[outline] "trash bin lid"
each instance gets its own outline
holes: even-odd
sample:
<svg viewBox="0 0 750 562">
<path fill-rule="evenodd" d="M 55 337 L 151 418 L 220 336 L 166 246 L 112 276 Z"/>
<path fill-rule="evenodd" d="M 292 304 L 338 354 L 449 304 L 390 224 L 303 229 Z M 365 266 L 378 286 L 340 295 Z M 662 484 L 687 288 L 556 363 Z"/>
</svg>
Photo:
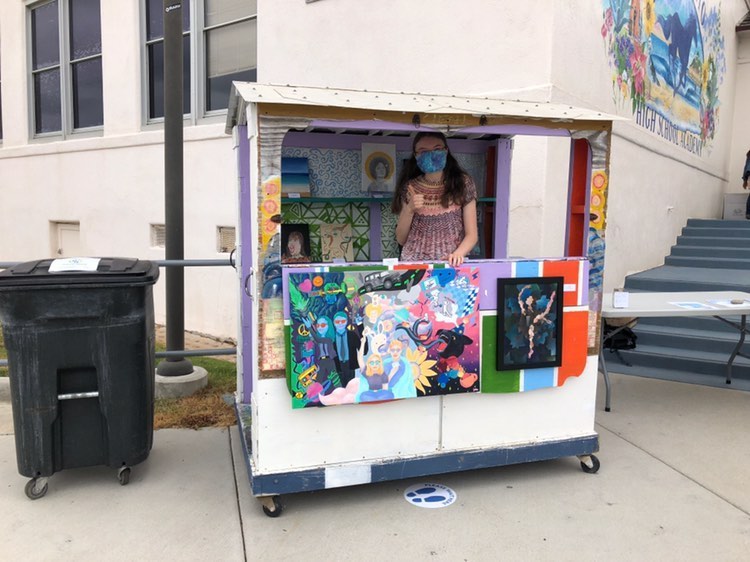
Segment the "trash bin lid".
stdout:
<svg viewBox="0 0 750 562">
<path fill-rule="evenodd" d="M 158 265 L 150 261 L 131 258 L 107 258 L 78 257 L 76 258 L 44 259 L 22 263 L 0 272 L 0 290 L 5 288 L 55 285 L 124 284 L 134 284 L 155 283 L 159 276 Z"/>
</svg>

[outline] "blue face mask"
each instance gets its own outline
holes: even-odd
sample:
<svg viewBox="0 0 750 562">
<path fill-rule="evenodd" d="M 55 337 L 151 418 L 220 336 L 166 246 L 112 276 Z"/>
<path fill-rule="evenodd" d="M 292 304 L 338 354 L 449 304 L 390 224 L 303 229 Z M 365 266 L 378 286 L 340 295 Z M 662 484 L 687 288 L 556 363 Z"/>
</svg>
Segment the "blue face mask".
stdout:
<svg viewBox="0 0 750 562">
<path fill-rule="evenodd" d="M 445 168 L 447 159 L 447 150 L 443 149 L 433 150 L 434 151 L 424 152 L 416 155 L 416 161 L 418 166 L 423 173 L 433 173 L 442 171 Z"/>
</svg>

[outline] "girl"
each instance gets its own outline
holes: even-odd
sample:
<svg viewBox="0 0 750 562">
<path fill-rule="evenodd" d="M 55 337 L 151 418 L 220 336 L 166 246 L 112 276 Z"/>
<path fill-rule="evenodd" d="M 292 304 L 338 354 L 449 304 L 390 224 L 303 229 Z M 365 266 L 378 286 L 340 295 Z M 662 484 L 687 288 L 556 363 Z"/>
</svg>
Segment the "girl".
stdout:
<svg viewBox="0 0 750 562">
<path fill-rule="evenodd" d="M 421 132 L 414 137 L 413 154 L 401 172 L 392 205 L 392 211 L 399 215 L 396 230 L 397 241 L 402 246 L 401 261 L 426 261 L 445 260 L 455 267 L 463 263 L 465 257 L 478 242 L 478 232 L 476 208 L 476 188 L 471 177 L 464 172 L 449 150 L 445 136 L 438 132 Z"/>
</svg>

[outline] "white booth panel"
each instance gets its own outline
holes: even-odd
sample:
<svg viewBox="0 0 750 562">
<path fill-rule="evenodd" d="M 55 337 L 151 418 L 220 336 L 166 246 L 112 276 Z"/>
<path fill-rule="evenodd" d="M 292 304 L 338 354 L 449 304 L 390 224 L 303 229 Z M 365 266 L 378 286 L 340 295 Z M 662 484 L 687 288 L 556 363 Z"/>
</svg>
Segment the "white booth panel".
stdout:
<svg viewBox="0 0 750 562">
<path fill-rule="evenodd" d="M 438 450 L 440 429 L 440 396 L 426 397 L 375 404 L 344 405 L 293 410 L 285 379 L 259 380 L 252 396 L 252 436 L 254 471 L 259 474 L 277 471 L 294 470 L 355 461 L 377 461 L 384 458 L 433 454 Z"/>
<path fill-rule="evenodd" d="M 510 445 L 590 435 L 594 433 L 594 422 L 598 357 L 588 356 L 585 370 L 580 376 L 568 378 L 563 386 L 540 389 L 517 393 L 448 395 L 443 397 L 442 451 L 448 451 L 480 447 L 502 447 Z"/>
</svg>

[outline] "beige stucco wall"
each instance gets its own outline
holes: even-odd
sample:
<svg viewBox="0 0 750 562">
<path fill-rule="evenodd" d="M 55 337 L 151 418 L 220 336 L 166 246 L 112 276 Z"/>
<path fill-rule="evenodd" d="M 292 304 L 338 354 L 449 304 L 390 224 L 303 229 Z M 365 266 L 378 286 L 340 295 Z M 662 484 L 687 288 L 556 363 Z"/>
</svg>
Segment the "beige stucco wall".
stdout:
<svg viewBox="0 0 750 562">
<path fill-rule="evenodd" d="M 345 88 L 471 94 L 571 103 L 632 117 L 611 100 L 611 75 L 601 34 L 602 2 L 589 0 L 509 2 L 490 0 L 379 0 L 376 8 L 342 0 L 259 0 L 258 71 L 259 81 Z M 0 50 L 4 135 L 0 156 L 0 262 L 50 256 L 49 221 L 80 221 L 82 243 L 91 255 L 126 255 L 154 259 L 163 257 L 163 250 L 149 248 L 149 224 L 163 222 L 163 153 L 161 125 L 144 125 L 140 2 L 102 2 L 103 68 L 105 125 L 101 133 L 89 138 L 30 142 L 26 24 L 24 0 L 0 1 Z M 737 179 L 745 152 L 750 148 L 748 104 L 742 102 L 750 88 L 750 48 L 746 39 L 737 50 L 734 24 L 747 10 L 744 0 L 726 0 L 721 3 L 726 44 L 727 71 L 721 93 L 721 124 L 711 152 L 699 158 L 676 148 L 629 122 L 616 123 L 613 139 L 605 288 L 619 285 L 627 272 L 659 265 L 688 217 L 720 217 L 723 192 L 739 190 Z M 185 256 L 192 258 L 227 257 L 216 253 L 216 226 L 236 224 L 237 182 L 231 138 L 224 134 L 224 121 L 220 118 L 185 124 Z M 511 253 L 530 257 L 561 253 L 567 180 L 567 140 L 518 139 L 513 161 Z M 186 276 L 186 328 L 222 336 L 236 336 L 238 282 L 233 269 L 191 269 Z M 157 286 L 157 320 L 164 320 L 163 282 Z"/>
</svg>

